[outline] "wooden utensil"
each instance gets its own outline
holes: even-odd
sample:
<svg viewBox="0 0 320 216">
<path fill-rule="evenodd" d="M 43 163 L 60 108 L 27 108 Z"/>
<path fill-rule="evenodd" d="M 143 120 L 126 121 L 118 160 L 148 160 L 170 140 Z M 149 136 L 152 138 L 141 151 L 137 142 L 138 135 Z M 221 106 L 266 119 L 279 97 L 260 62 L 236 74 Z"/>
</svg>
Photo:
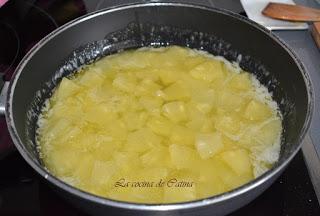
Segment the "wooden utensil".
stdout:
<svg viewBox="0 0 320 216">
<path fill-rule="evenodd" d="M 319 49 L 320 47 L 320 22 L 315 22 L 311 27 L 311 32 L 314 39 Z"/>
<path fill-rule="evenodd" d="M 316 22 L 311 25 L 311 32 L 314 39 L 319 49 L 320 47 L 320 10 L 302 6 L 286 4 L 278 3 L 270 3 L 263 9 L 262 13 L 263 15 L 276 19 L 291 21 L 304 21 Z"/>
<path fill-rule="evenodd" d="M 303 6 L 294 5 L 279 3 L 270 3 L 263 9 L 262 13 L 263 15 L 276 19 L 286 20 L 293 21 L 300 21 L 304 22 L 308 21 L 315 22 L 320 21 L 320 10 Z"/>
</svg>

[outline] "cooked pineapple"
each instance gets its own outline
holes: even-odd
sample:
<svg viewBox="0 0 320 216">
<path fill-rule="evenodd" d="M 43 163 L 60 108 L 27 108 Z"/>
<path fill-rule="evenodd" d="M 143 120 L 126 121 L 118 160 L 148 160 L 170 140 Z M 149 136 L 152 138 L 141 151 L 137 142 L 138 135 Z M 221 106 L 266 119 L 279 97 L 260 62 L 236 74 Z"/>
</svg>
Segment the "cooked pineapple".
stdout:
<svg viewBox="0 0 320 216">
<path fill-rule="evenodd" d="M 213 156 L 223 149 L 224 146 L 222 142 L 221 135 L 220 133 L 216 132 L 215 133 L 205 134 L 197 134 L 196 138 L 195 143 L 196 148 L 199 154 L 202 159 L 207 159 Z"/>
<path fill-rule="evenodd" d="M 180 101 L 176 101 L 174 102 L 170 102 L 163 105 L 162 110 L 163 115 L 165 116 L 173 122 L 176 123 L 183 121 L 185 121 L 188 119 L 186 107 L 184 102 Z"/>
<path fill-rule="evenodd" d="M 270 107 L 256 100 L 252 100 L 247 106 L 244 112 L 244 117 L 247 119 L 255 121 L 256 120 L 264 120 L 271 117 L 272 115 L 272 111 Z"/>
<path fill-rule="evenodd" d="M 280 141 L 282 128 L 281 119 L 270 95 L 261 95 L 253 76 L 239 68 L 235 69 L 227 62 L 221 58 L 217 58 L 203 52 L 175 46 L 164 48 L 149 48 L 127 51 L 106 57 L 86 67 L 74 76 L 69 78 L 63 78 L 53 95 L 49 100 L 39 120 L 38 140 L 42 158 L 48 170 L 67 183 L 94 194 L 117 200 L 141 203 L 162 203 L 181 202 L 210 197 L 231 190 L 244 184 L 267 171 L 278 160 L 280 149 Z"/>
<path fill-rule="evenodd" d="M 165 100 L 170 101 L 177 100 L 181 100 L 188 99 L 190 94 L 189 91 L 182 81 L 177 81 L 169 86 L 163 90 Z"/>
</svg>

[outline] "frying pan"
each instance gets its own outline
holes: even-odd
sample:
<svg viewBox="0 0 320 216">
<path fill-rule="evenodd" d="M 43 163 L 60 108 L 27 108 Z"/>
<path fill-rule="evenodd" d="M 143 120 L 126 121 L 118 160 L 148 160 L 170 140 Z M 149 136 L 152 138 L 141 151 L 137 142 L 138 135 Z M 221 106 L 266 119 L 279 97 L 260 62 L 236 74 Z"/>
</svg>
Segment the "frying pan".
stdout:
<svg viewBox="0 0 320 216">
<path fill-rule="evenodd" d="M 257 24 L 241 16 L 224 10 L 194 5 L 178 3 L 144 3 L 111 8 L 95 12 L 79 18 L 70 22 L 51 33 L 39 42 L 23 59 L 17 68 L 10 82 L 6 84 L 1 97 L 5 103 L 5 107 L 0 108 L 5 115 L 10 134 L 17 149 L 27 162 L 38 173 L 64 197 L 75 205 L 91 214 L 102 215 L 225 215 L 245 205 L 254 199 L 273 183 L 300 149 L 302 140 L 309 126 L 313 108 L 313 97 L 310 79 L 301 62 L 289 48 L 268 30 Z M 237 62 L 243 69 L 252 73 L 272 92 L 274 100 L 278 103 L 283 116 L 283 134 L 281 142 L 280 158 L 273 168 L 258 178 L 236 189 L 223 194 L 195 201 L 169 204 L 140 204 L 117 201 L 93 195 L 72 187 L 53 176 L 44 168 L 36 147 L 36 121 L 45 101 L 50 95 L 63 76 L 67 76 L 83 65 L 88 64 L 104 56 L 121 50 L 146 46 L 164 46 L 173 44 L 207 51 L 215 55 L 220 55 L 233 62 Z"/>
</svg>

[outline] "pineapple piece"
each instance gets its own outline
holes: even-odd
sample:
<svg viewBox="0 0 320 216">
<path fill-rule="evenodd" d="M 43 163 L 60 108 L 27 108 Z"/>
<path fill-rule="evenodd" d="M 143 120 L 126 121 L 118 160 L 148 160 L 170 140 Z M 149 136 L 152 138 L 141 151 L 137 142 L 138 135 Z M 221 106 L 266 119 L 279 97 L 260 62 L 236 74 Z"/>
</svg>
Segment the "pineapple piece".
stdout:
<svg viewBox="0 0 320 216">
<path fill-rule="evenodd" d="M 133 70 L 134 75 L 138 78 L 136 79 L 142 80 L 146 79 L 147 80 L 153 81 L 154 83 L 159 82 L 159 76 L 156 69 L 148 68 L 144 68 L 146 69 L 141 69 L 134 71 Z"/>
<path fill-rule="evenodd" d="M 65 129 L 62 136 L 56 136 L 49 140 L 54 144 L 54 147 L 58 149 L 59 148 L 64 147 L 66 143 L 70 143 L 77 142 L 77 138 L 81 135 L 82 131 L 80 127 L 69 127 Z"/>
<path fill-rule="evenodd" d="M 245 100 L 240 96 L 227 91 L 224 91 L 220 93 L 218 97 L 218 106 L 222 109 L 226 110 L 227 111 L 240 111 L 243 106 L 244 106 Z"/>
<path fill-rule="evenodd" d="M 135 77 L 129 74 L 124 74 L 120 73 L 122 74 L 118 74 L 114 80 L 113 79 L 112 85 L 116 88 L 122 91 L 129 93 L 133 91 L 136 87 L 137 83 L 137 81 Z"/>
<path fill-rule="evenodd" d="M 159 69 L 156 71 L 159 75 L 160 80 L 164 86 L 165 84 L 166 86 L 175 82 L 179 80 L 180 77 L 182 72 L 179 70 L 174 69 L 176 68 L 161 68 L 163 69 Z"/>
<path fill-rule="evenodd" d="M 80 84 L 89 88 L 94 87 L 101 86 L 103 84 L 104 80 L 104 76 L 101 75 L 101 73 L 98 73 L 92 70 L 82 71 L 82 75 L 79 81 Z"/>
<path fill-rule="evenodd" d="M 133 171 L 134 170 L 139 170 L 141 167 L 142 166 L 139 158 L 139 154 L 135 152 L 129 151 L 122 152 L 120 151 L 114 151 L 113 155 L 112 153 L 113 160 L 118 168 L 125 173 L 129 173 Z"/>
<path fill-rule="evenodd" d="M 113 139 L 117 139 L 122 141 L 127 139 L 128 131 L 126 126 L 123 121 L 122 122 L 119 118 L 117 121 L 111 122 L 106 125 L 104 125 L 105 130 L 106 130 L 108 135 L 110 135 Z"/>
<path fill-rule="evenodd" d="M 248 73 L 242 73 L 234 75 L 234 77 L 229 81 L 228 86 L 230 88 L 235 92 L 244 91 L 248 91 L 250 90 L 252 86 L 252 82 Z"/>
<path fill-rule="evenodd" d="M 79 92 L 80 90 L 81 92 L 81 87 L 72 80 L 70 80 L 67 78 L 62 78 L 62 79 L 57 90 L 56 89 L 55 96 L 56 96 L 58 100 L 63 100 L 69 97 L 73 96 Z"/>
<path fill-rule="evenodd" d="M 252 180 L 252 176 L 246 175 L 242 175 L 240 176 L 235 173 L 227 164 L 220 160 L 216 158 L 215 157 L 212 167 L 215 171 L 215 172 L 218 176 L 223 182 L 226 187 L 226 191 L 236 188 Z"/>
<path fill-rule="evenodd" d="M 155 133 L 159 135 L 165 136 L 169 136 L 171 133 L 173 125 L 173 123 L 166 118 L 161 116 L 157 117 L 154 117 L 149 120 L 147 124 L 148 128 L 149 128 Z"/>
<path fill-rule="evenodd" d="M 130 132 L 131 131 L 136 130 L 143 127 L 145 125 L 147 118 L 148 117 L 146 112 L 126 112 L 128 113 L 124 113 L 122 118 L 123 118 L 124 123 Z"/>
<path fill-rule="evenodd" d="M 138 130 L 130 133 L 128 135 L 127 141 L 124 147 L 125 151 L 129 151 L 141 153 L 145 152 L 152 148 L 153 146 L 157 146 L 161 144 L 162 138 L 153 133 L 149 128 L 142 128 Z"/>
<path fill-rule="evenodd" d="M 148 167 L 157 167 L 160 165 L 166 165 L 167 167 L 171 167 L 170 166 L 171 161 L 169 153 L 168 148 L 160 145 L 160 146 L 155 147 L 150 150 L 141 156 L 140 159 L 143 166 Z"/>
<path fill-rule="evenodd" d="M 182 82 L 178 81 L 169 86 L 163 90 L 164 95 L 164 99 L 168 101 L 179 100 L 185 100 L 189 98 L 190 96 L 190 94 L 187 88 Z"/>
<path fill-rule="evenodd" d="M 161 86 L 153 81 L 154 80 L 147 79 L 143 79 L 137 86 L 135 90 L 134 89 L 134 94 L 138 96 L 149 95 L 154 95 L 155 93 L 156 92 L 161 89 Z"/>
<path fill-rule="evenodd" d="M 64 118 L 63 118 L 53 122 L 51 122 L 51 123 L 47 131 L 47 132 L 46 136 L 50 139 L 59 139 L 59 138 L 64 136 L 65 132 L 70 128 L 72 128 L 72 123 L 68 120 Z"/>
<path fill-rule="evenodd" d="M 198 65 L 190 71 L 190 74 L 193 78 L 201 80 L 208 82 L 212 82 L 214 80 L 223 76 L 222 62 L 216 60 L 210 59 L 210 61 L 207 61 Z"/>
<path fill-rule="evenodd" d="M 262 103 L 256 100 L 251 100 L 247 106 L 243 114 L 245 118 L 249 120 L 254 121 L 264 120 L 270 117 L 271 117 L 272 113 L 271 109 L 268 106 L 268 105 Z"/>
<path fill-rule="evenodd" d="M 80 160 L 81 160 L 81 153 L 74 151 L 72 148 L 66 147 L 65 148 L 56 150 L 51 150 L 47 157 L 45 158 L 48 158 L 46 165 L 48 168 L 52 170 L 55 175 L 59 176 L 71 176 L 74 171 L 78 165 Z"/>
<path fill-rule="evenodd" d="M 89 154 L 85 154 L 78 163 L 73 175 L 75 179 L 79 180 L 81 186 L 82 185 L 87 185 L 90 183 L 92 172 L 94 162 L 94 158 L 93 155 Z"/>
<path fill-rule="evenodd" d="M 280 136 L 282 129 L 282 127 L 281 120 L 277 118 L 278 119 L 271 119 L 267 120 L 264 122 L 259 126 L 258 127 L 258 131 L 255 131 L 251 134 L 254 134 L 253 139 L 257 141 L 259 145 L 271 145 L 275 143 L 275 142 Z"/>
<path fill-rule="evenodd" d="M 146 111 L 151 112 L 155 110 L 160 108 L 162 106 L 163 102 L 163 100 L 161 98 L 157 97 L 148 96 L 144 96 L 139 98 L 139 102 Z"/>
<path fill-rule="evenodd" d="M 100 105 L 96 105 L 89 108 L 86 112 L 82 113 L 83 115 L 83 119 L 88 122 L 99 125 L 100 127 L 104 127 L 107 123 L 108 124 L 112 123 L 117 120 L 118 114 L 112 110 L 105 104 L 98 104 Z"/>
<path fill-rule="evenodd" d="M 242 126 L 241 121 L 237 118 L 233 116 L 228 115 L 224 115 L 222 116 L 218 116 L 215 120 L 215 126 L 216 130 L 220 132 L 229 138 L 233 140 L 239 140 L 242 132 Z"/>
<path fill-rule="evenodd" d="M 208 125 L 209 124 L 205 123 L 207 121 L 207 117 L 203 112 L 198 109 L 197 104 L 189 102 L 186 105 L 190 121 L 186 123 L 186 126 L 191 129 L 197 131 L 202 131 L 202 129 L 205 125 L 206 128 Z"/>
<path fill-rule="evenodd" d="M 191 94 L 192 96 L 192 100 L 197 103 L 207 104 L 213 106 L 217 103 L 217 91 L 210 88 L 204 85 L 202 88 L 194 89 Z"/>
<path fill-rule="evenodd" d="M 232 170 L 239 175 L 246 175 L 253 176 L 252 170 L 252 166 L 250 160 L 249 155 L 247 151 L 243 149 L 237 149 L 239 150 L 227 151 L 220 154 L 222 155 L 220 155 L 224 163 L 231 167 Z"/>
<path fill-rule="evenodd" d="M 199 163 L 198 168 L 196 172 L 198 176 L 197 183 L 197 192 L 199 195 L 202 194 L 204 195 L 200 197 L 202 197 L 206 196 L 203 194 L 208 194 L 208 196 L 212 196 L 218 193 L 224 192 L 228 190 L 228 187 L 220 177 L 218 171 L 222 171 L 219 168 L 221 164 L 225 166 L 225 165 L 220 162 L 215 155 L 214 157 L 208 159 L 203 160 Z M 208 187 L 206 191 L 206 186 Z"/>
<path fill-rule="evenodd" d="M 185 127 L 180 125 L 175 125 L 171 130 L 171 134 L 170 139 L 171 143 L 179 144 L 183 145 L 187 145 L 191 146 L 194 144 L 195 136 L 193 131 L 188 128 Z"/>
<path fill-rule="evenodd" d="M 116 164 L 112 161 L 97 161 L 99 160 L 95 161 L 92 169 L 91 182 L 94 185 L 106 185 L 110 183 L 109 181 L 113 175 L 117 172 L 117 168 Z"/>
<path fill-rule="evenodd" d="M 190 51 L 190 53 L 188 57 L 184 63 L 184 65 L 188 71 L 189 71 L 198 65 L 205 62 L 207 60 L 202 56 L 196 55 L 192 55 Z"/>
<path fill-rule="evenodd" d="M 197 164 L 199 160 L 199 159 L 195 150 L 189 147 L 181 145 L 175 144 L 171 144 L 169 147 L 169 151 L 172 163 L 178 170 L 182 169 L 186 169 L 191 168 Z"/>
<path fill-rule="evenodd" d="M 103 139 L 104 138 L 100 136 L 98 139 L 99 144 L 98 147 L 93 150 L 92 153 L 95 157 L 97 159 L 102 161 L 111 160 L 112 157 L 115 151 L 120 149 L 122 144 L 123 143 L 117 140 L 113 140 L 112 138 L 109 140 L 102 141 Z"/>
<path fill-rule="evenodd" d="M 188 119 L 187 112 L 185 105 L 185 103 L 180 101 L 174 101 L 176 102 L 172 102 L 164 104 L 162 108 L 162 112 L 164 116 L 165 116 L 172 121 L 176 123 L 183 121 L 185 121 Z"/>
<path fill-rule="evenodd" d="M 222 142 L 221 135 L 219 132 L 214 132 L 216 133 L 204 134 L 197 134 L 195 141 L 195 146 L 199 154 L 202 159 L 207 159 L 213 156 L 218 153 L 222 150 L 224 146 Z"/>
</svg>

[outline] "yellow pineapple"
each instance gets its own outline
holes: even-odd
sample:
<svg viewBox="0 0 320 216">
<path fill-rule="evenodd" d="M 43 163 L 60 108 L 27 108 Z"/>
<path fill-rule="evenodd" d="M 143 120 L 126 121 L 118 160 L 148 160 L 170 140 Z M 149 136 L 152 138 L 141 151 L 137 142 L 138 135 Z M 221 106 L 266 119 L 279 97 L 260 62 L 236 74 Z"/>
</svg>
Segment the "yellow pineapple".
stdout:
<svg viewBox="0 0 320 216">
<path fill-rule="evenodd" d="M 186 107 L 184 102 L 178 101 L 174 101 L 176 102 L 172 102 L 164 104 L 162 108 L 162 112 L 164 116 L 165 116 L 173 122 L 177 123 L 178 122 L 185 121 L 188 119 Z"/>
<path fill-rule="evenodd" d="M 195 146 L 199 154 L 202 159 L 207 159 L 213 156 L 222 150 L 224 146 L 222 142 L 221 135 L 220 133 L 216 132 L 215 133 L 203 134 L 205 133 L 199 134 L 197 134 L 195 141 Z"/>
</svg>

